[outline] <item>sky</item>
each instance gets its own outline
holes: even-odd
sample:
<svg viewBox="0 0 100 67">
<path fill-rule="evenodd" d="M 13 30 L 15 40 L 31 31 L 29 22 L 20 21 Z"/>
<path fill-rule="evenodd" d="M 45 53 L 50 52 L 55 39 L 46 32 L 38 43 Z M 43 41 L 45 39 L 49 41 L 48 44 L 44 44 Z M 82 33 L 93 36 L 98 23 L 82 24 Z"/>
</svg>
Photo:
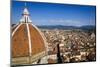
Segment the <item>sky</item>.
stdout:
<svg viewBox="0 0 100 67">
<path fill-rule="evenodd" d="M 58 25 L 73 26 L 78 26 L 91 25 L 95 25 L 96 21 L 95 23 L 96 17 L 96 7 L 94 6 L 80 5 L 64 4 L 50 3 L 34 2 L 17 1 L 12 1 L 11 10 L 11 23 L 15 24 L 19 23 L 20 18 L 21 19 L 23 11 L 25 7 L 25 2 L 26 4 L 26 6 L 30 14 L 30 19 L 31 19 L 33 24 L 38 25 Z"/>
</svg>

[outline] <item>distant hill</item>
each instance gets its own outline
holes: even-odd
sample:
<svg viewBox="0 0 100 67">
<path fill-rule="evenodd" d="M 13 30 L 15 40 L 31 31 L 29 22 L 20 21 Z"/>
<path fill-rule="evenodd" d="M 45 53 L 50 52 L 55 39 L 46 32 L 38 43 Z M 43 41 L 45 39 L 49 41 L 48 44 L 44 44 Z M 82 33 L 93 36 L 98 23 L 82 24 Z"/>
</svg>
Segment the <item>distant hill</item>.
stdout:
<svg viewBox="0 0 100 67">
<path fill-rule="evenodd" d="M 17 24 L 13 24 L 11 25 L 12 27 L 16 25 Z"/>
<path fill-rule="evenodd" d="M 41 25 L 43 26 L 38 26 L 39 28 L 44 29 L 63 29 L 64 30 L 75 29 L 88 30 L 94 30 L 95 28 L 95 26 L 90 25 L 78 27 L 76 26 L 69 26 L 57 25 L 51 26 L 53 25 Z"/>
<path fill-rule="evenodd" d="M 80 29 L 86 31 L 94 31 L 95 33 L 96 29 L 96 26 L 92 25 L 80 26 L 81 27 L 74 26 L 70 26 L 58 25 L 36 25 L 38 28 L 43 29 L 52 29 L 50 30 L 55 29 L 67 30 L 71 30 L 74 29 L 72 30 L 76 29 Z M 15 24 L 10 25 L 13 27 Z"/>
<path fill-rule="evenodd" d="M 86 30 L 84 29 L 88 30 L 95 29 L 97 27 L 95 26 L 89 25 L 91 26 L 87 25 L 89 26 L 81 26 L 80 29 Z"/>
</svg>

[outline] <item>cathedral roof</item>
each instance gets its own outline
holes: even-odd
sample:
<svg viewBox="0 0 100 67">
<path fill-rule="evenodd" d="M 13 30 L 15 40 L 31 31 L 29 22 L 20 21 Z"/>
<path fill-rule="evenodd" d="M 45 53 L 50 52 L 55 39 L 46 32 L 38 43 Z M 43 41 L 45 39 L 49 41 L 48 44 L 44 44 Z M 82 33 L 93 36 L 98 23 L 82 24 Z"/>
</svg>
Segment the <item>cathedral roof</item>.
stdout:
<svg viewBox="0 0 100 67">
<path fill-rule="evenodd" d="M 25 8 L 22 15 L 22 18 L 19 24 L 13 27 L 12 32 L 12 58 L 13 58 L 12 62 L 16 64 L 19 63 L 17 64 L 23 63 L 27 63 L 35 61 L 46 55 L 46 43 L 45 38 L 41 31 L 34 25 L 31 23 L 30 23 L 31 21 L 29 17 L 29 13 L 27 9 L 28 8 Z"/>
</svg>

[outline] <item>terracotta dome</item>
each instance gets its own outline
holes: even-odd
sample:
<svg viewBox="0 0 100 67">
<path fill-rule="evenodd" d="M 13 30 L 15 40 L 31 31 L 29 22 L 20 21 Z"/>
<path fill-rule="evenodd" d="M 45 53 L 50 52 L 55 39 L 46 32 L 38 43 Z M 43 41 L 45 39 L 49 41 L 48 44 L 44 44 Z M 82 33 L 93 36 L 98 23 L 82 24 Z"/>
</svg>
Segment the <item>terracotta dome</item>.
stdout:
<svg viewBox="0 0 100 67">
<path fill-rule="evenodd" d="M 25 8 L 22 15 L 23 15 L 21 21 L 20 19 L 20 23 L 16 25 L 12 28 L 12 47 L 11 45 L 12 49 L 11 48 L 12 52 L 12 64 L 30 64 L 37 61 L 46 55 L 46 43 L 45 38 L 41 31 L 34 25 L 33 26 L 32 22 L 29 17 L 29 13 L 27 9 L 28 8 Z"/>
</svg>

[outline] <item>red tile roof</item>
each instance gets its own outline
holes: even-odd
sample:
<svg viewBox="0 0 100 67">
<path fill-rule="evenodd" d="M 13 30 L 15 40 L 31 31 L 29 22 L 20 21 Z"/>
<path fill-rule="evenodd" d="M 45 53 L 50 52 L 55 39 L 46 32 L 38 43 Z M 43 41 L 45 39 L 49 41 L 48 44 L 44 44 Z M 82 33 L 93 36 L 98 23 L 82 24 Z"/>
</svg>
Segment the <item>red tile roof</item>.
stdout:
<svg viewBox="0 0 100 67">
<path fill-rule="evenodd" d="M 13 36 L 12 37 L 12 56 L 13 58 L 20 57 L 24 57 L 29 56 L 29 52 L 30 54 L 29 49 L 29 45 L 28 32 L 26 25 L 27 24 L 28 24 L 30 33 L 31 45 L 32 56 L 33 55 L 35 55 L 43 51 L 46 51 L 45 44 L 43 37 L 39 31 L 34 27 L 33 28 L 32 24 L 27 23 L 23 23 L 15 32 Z"/>
</svg>

